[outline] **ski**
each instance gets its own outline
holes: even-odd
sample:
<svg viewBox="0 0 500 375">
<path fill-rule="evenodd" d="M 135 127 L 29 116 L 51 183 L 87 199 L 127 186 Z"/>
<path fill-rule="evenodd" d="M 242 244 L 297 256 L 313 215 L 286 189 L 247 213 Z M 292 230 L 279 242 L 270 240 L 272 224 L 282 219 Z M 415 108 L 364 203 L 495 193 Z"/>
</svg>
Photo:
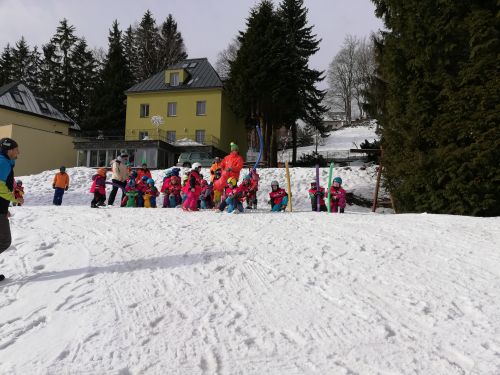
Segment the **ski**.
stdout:
<svg viewBox="0 0 500 375">
<path fill-rule="evenodd" d="M 328 190 L 327 203 L 327 207 L 328 213 L 331 213 L 331 208 L 330 204 L 331 198 L 331 186 L 333 174 L 334 164 L 334 162 L 331 162 L 329 170 L 328 181 Z"/>
<path fill-rule="evenodd" d="M 318 190 L 320 186 L 319 168 L 319 164 L 317 164 L 316 167 L 316 184 Z M 316 199 L 317 205 L 317 212 L 320 212 L 320 195 L 318 194 Z"/>
<path fill-rule="evenodd" d="M 289 212 L 293 212 L 292 201 L 291 183 L 290 181 L 289 163 L 290 162 L 286 161 L 285 164 L 286 175 L 288 192 L 288 206 Z"/>
</svg>

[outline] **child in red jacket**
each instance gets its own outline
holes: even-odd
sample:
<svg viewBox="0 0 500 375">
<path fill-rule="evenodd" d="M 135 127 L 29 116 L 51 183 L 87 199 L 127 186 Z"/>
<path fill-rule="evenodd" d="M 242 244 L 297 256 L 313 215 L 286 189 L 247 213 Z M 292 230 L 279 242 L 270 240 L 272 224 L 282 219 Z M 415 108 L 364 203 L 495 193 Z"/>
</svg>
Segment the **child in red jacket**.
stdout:
<svg viewBox="0 0 500 375">
<path fill-rule="evenodd" d="M 22 185 L 22 181 L 21 180 L 17 180 L 14 189 L 14 195 L 15 199 L 23 198 L 24 196 L 24 189 Z M 13 206 L 21 206 L 21 203 L 13 202 Z"/>
<path fill-rule="evenodd" d="M 257 209 L 257 194 L 260 177 L 257 172 L 255 168 L 251 168 L 249 173 L 250 179 L 250 185 L 247 198 L 247 209 Z"/>
<path fill-rule="evenodd" d="M 106 178 L 106 168 L 101 168 L 97 170 L 97 172 L 92 178 L 93 182 L 91 187 L 90 192 L 95 194 L 91 203 L 91 208 L 96 208 L 100 207 L 105 206 L 106 194 L 105 186 Z"/>
<path fill-rule="evenodd" d="M 330 205 L 332 214 L 337 212 L 343 213 L 346 206 L 346 194 L 345 190 L 341 187 L 342 183 L 342 180 L 339 176 L 333 179 L 333 183 L 330 190 L 331 194 Z"/>
<path fill-rule="evenodd" d="M 212 198 L 213 192 L 213 185 L 212 183 L 208 184 L 207 180 L 202 179 L 201 182 L 201 192 L 199 197 L 200 199 L 200 208 L 203 209 L 209 209 L 213 208 L 213 202 Z"/>
<path fill-rule="evenodd" d="M 324 187 L 319 186 L 319 190 L 316 185 L 317 185 L 316 181 L 311 181 L 311 187 L 308 192 L 311 202 L 311 207 L 313 212 L 317 212 L 317 198 L 319 194 L 320 207 L 320 211 L 327 211 L 327 209 L 324 198 L 325 196 L 325 191 Z"/>
<path fill-rule="evenodd" d="M 283 211 L 286 209 L 288 202 L 288 195 L 284 189 L 280 188 L 277 181 L 272 181 L 271 184 L 272 191 L 269 194 L 270 198 L 269 203 L 271 206 L 271 212 L 277 212 Z"/>
</svg>

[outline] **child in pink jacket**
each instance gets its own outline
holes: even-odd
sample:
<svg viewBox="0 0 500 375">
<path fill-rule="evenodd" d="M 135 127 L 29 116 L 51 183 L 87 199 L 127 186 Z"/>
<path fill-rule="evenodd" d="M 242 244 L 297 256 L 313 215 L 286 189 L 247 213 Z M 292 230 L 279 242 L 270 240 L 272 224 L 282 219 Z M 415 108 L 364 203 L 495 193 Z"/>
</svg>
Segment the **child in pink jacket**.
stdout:
<svg viewBox="0 0 500 375">
<path fill-rule="evenodd" d="M 337 212 L 343 213 L 346 206 L 346 194 L 345 190 L 341 187 L 342 183 L 342 180 L 339 176 L 333 179 L 333 183 L 330 190 L 331 194 L 330 205 L 332 214 Z"/>
</svg>

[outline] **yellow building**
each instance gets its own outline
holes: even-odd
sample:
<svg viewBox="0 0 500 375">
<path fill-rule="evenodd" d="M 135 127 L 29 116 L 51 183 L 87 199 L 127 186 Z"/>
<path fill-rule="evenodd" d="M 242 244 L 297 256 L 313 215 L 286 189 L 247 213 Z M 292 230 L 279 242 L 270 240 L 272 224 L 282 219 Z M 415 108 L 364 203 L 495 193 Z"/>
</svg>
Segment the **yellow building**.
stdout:
<svg viewBox="0 0 500 375">
<path fill-rule="evenodd" d="M 209 158 L 213 156 L 223 156 L 230 151 L 230 142 L 238 143 L 242 156 L 247 152 L 247 134 L 243 120 L 236 117 L 230 109 L 223 88 L 223 83 L 214 69 L 206 58 L 185 60 L 135 85 L 126 91 L 127 100 L 125 136 L 121 139 L 111 139 L 106 136 L 97 137 L 92 139 L 75 139 L 75 147 L 78 151 L 78 165 L 93 167 L 109 166 L 110 161 L 122 151 L 126 151 L 132 166 L 139 167 L 144 162 L 151 168 L 165 168 L 176 164 L 180 153 L 191 152 Z"/>
<path fill-rule="evenodd" d="M 72 167 L 76 166 L 76 157 L 73 145 L 73 139 L 69 134 L 70 128 L 78 129 L 77 125 L 66 115 L 55 108 L 45 100 L 35 96 L 27 86 L 21 82 L 13 82 L 0 87 L 0 138 L 7 137 L 14 139 L 19 145 L 20 154 L 14 169 L 16 176 L 39 173 L 46 170 L 57 169 L 61 166 Z"/>
</svg>

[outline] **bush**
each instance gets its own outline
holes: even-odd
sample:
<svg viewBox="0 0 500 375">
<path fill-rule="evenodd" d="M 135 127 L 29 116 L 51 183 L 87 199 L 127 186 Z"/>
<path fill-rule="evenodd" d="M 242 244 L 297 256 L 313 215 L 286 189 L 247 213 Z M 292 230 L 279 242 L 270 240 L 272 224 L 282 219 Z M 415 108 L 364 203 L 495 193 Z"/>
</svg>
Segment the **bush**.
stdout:
<svg viewBox="0 0 500 375">
<path fill-rule="evenodd" d="M 376 140 L 372 141 L 374 142 L 369 142 L 366 138 L 364 142 L 360 144 L 360 148 L 363 149 L 380 149 L 380 141 Z M 368 154 L 367 158 L 367 162 L 371 162 L 378 163 L 378 159 L 379 155 L 375 154 Z"/>
<path fill-rule="evenodd" d="M 320 167 L 325 167 L 327 166 L 327 162 L 323 156 L 316 152 L 312 152 L 311 154 L 303 154 L 296 163 L 295 166 L 300 167 L 315 167 L 318 163 Z"/>
</svg>

